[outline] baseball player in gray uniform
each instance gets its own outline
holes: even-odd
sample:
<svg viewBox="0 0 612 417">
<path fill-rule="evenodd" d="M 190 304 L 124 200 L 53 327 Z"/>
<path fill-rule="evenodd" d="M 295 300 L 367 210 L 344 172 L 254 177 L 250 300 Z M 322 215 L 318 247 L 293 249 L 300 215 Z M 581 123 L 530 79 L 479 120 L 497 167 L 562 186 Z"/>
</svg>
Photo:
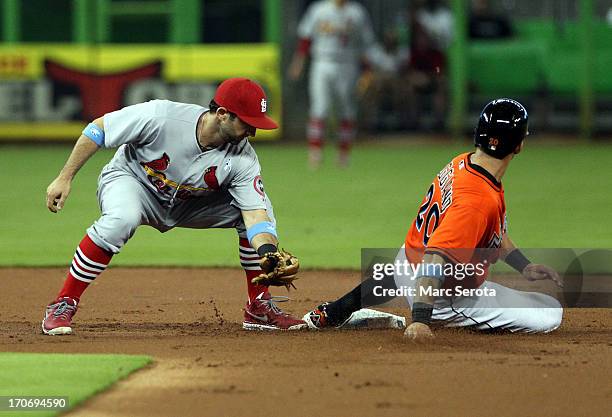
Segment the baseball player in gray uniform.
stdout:
<svg viewBox="0 0 612 417">
<path fill-rule="evenodd" d="M 43 334 L 59 335 L 72 333 L 72 320 L 83 292 L 108 265 L 113 255 L 118 254 L 140 225 L 149 225 L 164 233 L 175 227 L 204 229 L 213 228 L 235 228 L 239 236 L 239 251 L 241 264 L 246 273 L 249 298 L 245 311 L 243 327 L 250 330 L 292 330 L 304 327 L 304 322 L 283 312 L 276 306 L 267 286 L 255 284 L 251 280 L 261 275 L 260 258 L 278 251 L 276 224 L 271 203 L 264 190 L 258 159 L 247 137 L 255 137 L 256 129 L 275 129 L 278 125 L 266 115 L 266 96 L 259 84 L 244 78 L 231 78 L 220 84 L 209 107 L 159 100 L 129 106 L 96 119 L 85 128 L 60 174 L 47 188 L 47 208 L 54 213 L 62 209 L 70 192 L 72 179 L 89 158 L 100 148 L 119 148 L 113 158 L 103 169 L 100 175 L 97 195 L 102 214 L 91 226 L 77 248 L 64 285 L 55 300 L 47 306 L 42 326 Z"/>
<path fill-rule="evenodd" d="M 322 0 L 314 3 L 308 8 L 297 29 L 299 41 L 299 45 L 289 69 L 289 77 L 294 80 L 300 79 L 308 53 L 312 56 L 309 81 L 310 115 L 307 132 L 309 148 L 309 164 L 316 169 L 321 163 L 325 124 L 335 98 L 339 114 L 339 126 L 338 137 L 339 157 L 338 162 L 342 167 L 348 164 L 351 145 L 355 136 L 356 103 L 355 92 L 361 60 L 369 48 L 375 48 L 375 40 L 371 24 L 366 9 L 358 3 L 344 0 Z"/>
</svg>

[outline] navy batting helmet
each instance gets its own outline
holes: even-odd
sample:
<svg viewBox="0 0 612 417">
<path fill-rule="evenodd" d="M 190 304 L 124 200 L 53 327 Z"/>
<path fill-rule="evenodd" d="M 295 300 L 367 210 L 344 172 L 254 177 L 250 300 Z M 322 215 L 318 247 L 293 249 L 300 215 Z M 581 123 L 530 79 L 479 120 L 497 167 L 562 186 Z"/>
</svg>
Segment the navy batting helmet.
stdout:
<svg viewBox="0 0 612 417">
<path fill-rule="evenodd" d="M 489 102 L 483 109 L 480 115 L 474 136 L 474 143 L 486 153 L 498 159 L 502 159 L 513 152 L 528 134 L 528 115 L 526 110 L 523 105 L 514 100 L 506 98 L 501 98 Z"/>
</svg>

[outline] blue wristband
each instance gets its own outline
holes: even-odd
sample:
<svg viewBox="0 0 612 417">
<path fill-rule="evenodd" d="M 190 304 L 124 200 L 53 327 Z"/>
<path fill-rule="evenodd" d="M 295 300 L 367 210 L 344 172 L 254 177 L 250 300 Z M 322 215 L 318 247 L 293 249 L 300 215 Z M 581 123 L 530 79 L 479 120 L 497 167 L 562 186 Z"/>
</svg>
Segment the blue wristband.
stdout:
<svg viewBox="0 0 612 417">
<path fill-rule="evenodd" d="M 265 221 L 263 222 L 257 223 L 249 228 L 246 233 L 248 239 L 250 243 L 256 235 L 264 233 L 268 233 L 273 235 L 278 238 L 276 229 L 273 223 Z"/>
<path fill-rule="evenodd" d="M 104 131 L 100 127 L 93 123 L 89 123 L 82 132 L 82 134 L 89 138 L 99 146 L 101 147 L 104 146 L 104 141 L 105 135 Z"/>
</svg>

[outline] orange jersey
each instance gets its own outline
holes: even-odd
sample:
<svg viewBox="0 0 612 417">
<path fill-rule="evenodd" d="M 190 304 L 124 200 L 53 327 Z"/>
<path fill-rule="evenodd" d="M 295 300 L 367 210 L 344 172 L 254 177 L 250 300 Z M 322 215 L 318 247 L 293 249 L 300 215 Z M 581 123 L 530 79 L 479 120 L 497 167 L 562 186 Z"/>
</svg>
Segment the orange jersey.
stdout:
<svg viewBox="0 0 612 417">
<path fill-rule="evenodd" d="M 434 180 L 420 206 L 417 215 L 408 232 L 405 241 L 406 253 L 411 262 L 418 262 L 414 254 L 426 252 L 439 254 L 455 264 L 463 264 L 483 262 L 482 253 L 476 255 L 476 248 L 499 248 L 506 228 L 504 195 L 503 186 L 489 173 L 481 167 L 470 162 L 471 153 L 465 153 L 456 157 L 440 171 Z M 485 273 L 479 275 L 475 275 L 461 283 L 446 281 L 445 286 L 459 284 L 465 287 L 479 286 L 486 278 L 489 265 L 497 260 L 496 256 L 491 257 L 491 252 L 487 252 Z"/>
</svg>

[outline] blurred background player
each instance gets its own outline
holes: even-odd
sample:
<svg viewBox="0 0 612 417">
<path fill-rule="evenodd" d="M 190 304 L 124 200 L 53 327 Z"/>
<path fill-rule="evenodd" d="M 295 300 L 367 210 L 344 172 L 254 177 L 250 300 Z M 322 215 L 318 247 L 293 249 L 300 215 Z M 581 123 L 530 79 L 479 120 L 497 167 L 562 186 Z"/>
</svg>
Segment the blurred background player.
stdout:
<svg viewBox="0 0 612 417">
<path fill-rule="evenodd" d="M 359 88 L 361 100 L 360 124 L 370 130 L 394 130 L 427 128 L 433 130 L 442 130 L 445 126 L 448 98 L 448 85 L 446 72 L 447 50 L 452 40 L 453 32 L 453 15 L 443 0 L 420 0 L 412 2 L 394 28 L 384 30 L 382 48 L 370 48 L 367 57 L 370 64 L 360 79 Z"/>
<path fill-rule="evenodd" d="M 318 168 L 322 161 L 322 148 L 324 143 L 325 125 L 330 116 L 333 105 L 337 106 L 339 118 L 338 125 L 338 165 L 344 166 L 348 165 L 351 146 L 356 134 L 356 118 L 357 106 L 355 93 L 361 62 L 366 51 L 375 45 L 373 29 L 366 9 L 358 3 L 345 0 L 321 0 L 310 5 L 298 26 L 297 32 L 299 43 L 289 69 L 289 79 L 296 80 L 301 77 L 308 55 L 312 57 L 308 86 L 310 106 L 307 134 L 309 150 L 309 163 L 312 168 Z"/>
<path fill-rule="evenodd" d="M 469 24 L 468 31 L 470 39 L 502 39 L 511 38 L 514 34 L 514 30 L 511 22 L 506 15 L 496 11 L 489 0 L 472 0 L 469 17 Z"/>
<path fill-rule="evenodd" d="M 416 2 L 415 17 L 415 23 L 419 25 L 426 33 L 430 37 L 432 41 L 439 50 L 444 51 L 449 47 L 453 36 L 453 16 L 451 11 L 448 6 L 446 1 L 442 0 L 421 0 Z"/>
<path fill-rule="evenodd" d="M 372 63 L 360 76 L 358 86 L 358 91 L 360 107 L 359 120 L 359 126 L 371 131 L 378 132 L 385 130 L 394 130 L 402 127 L 408 109 L 409 85 L 405 77 L 406 68 L 410 58 L 410 52 L 408 47 L 400 45 L 399 33 L 395 28 L 384 31 L 381 48 L 370 48 L 367 54 L 367 61 Z"/>
<path fill-rule="evenodd" d="M 430 125 L 432 130 L 439 130 L 444 128 L 447 109 L 448 85 L 446 72 L 447 50 L 452 40 L 453 30 L 453 16 L 443 0 L 420 0 L 412 4 L 409 11 L 410 43 L 410 57 L 405 76 L 408 93 L 408 109 L 407 128 L 422 128 L 422 115 L 423 103 L 421 99 L 427 94 L 431 95 L 433 120 Z"/>
</svg>

